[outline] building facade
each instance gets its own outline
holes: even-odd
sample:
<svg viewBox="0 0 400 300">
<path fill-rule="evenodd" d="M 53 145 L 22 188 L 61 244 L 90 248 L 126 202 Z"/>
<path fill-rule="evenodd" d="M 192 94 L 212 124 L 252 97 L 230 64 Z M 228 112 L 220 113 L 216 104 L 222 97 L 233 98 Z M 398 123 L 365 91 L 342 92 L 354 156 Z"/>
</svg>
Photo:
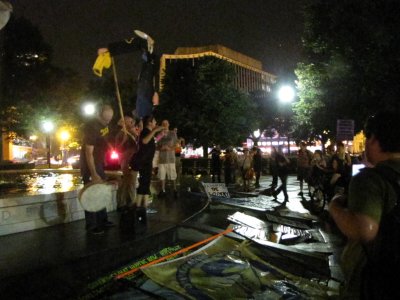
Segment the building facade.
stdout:
<svg viewBox="0 0 400 300">
<path fill-rule="evenodd" d="M 235 87 L 241 91 L 249 93 L 254 91 L 267 93 L 271 91 L 271 87 L 276 81 L 276 76 L 270 73 L 263 71 L 263 67 L 261 62 L 255 59 L 220 45 L 210 45 L 212 46 L 196 47 L 178 47 L 174 54 L 163 54 L 161 58 L 160 69 L 160 86 L 162 90 L 162 80 L 169 65 L 179 60 L 190 60 L 194 65 L 198 59 L 207 56 L 213 56 L 231 63 L 234 67 L 236 72 L 236 77 L 234 83 Z"/>
</svg>

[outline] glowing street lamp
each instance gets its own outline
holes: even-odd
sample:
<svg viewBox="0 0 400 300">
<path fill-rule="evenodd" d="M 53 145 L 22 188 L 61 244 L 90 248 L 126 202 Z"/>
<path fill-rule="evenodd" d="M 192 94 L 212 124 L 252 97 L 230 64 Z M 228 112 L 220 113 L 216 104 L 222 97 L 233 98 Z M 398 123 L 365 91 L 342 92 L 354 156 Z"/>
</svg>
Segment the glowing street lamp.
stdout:
<svg viewBox="0 0 400 300">
<path fill-rule="evenodd" d="M 51 148 L 50 150 L 51 145 L 50 140 L 50 134 L 54 129 L 54 125 L 50 120 L 49 122 L 48 120 L 43 122 L 42 127 L 44 131 L 46 134 L 46 140 L 47 158 L 47 163 L 49 168 L 51 168 L 50 156 Z"/>
<path fill-rule="evenodd" d="M 53 125 L 52 121 L 47 121 L 49 120 L 45 121 L 44 121 L 42 125 L 43 130 L 47 133 L 49 133 L 53 131 L 54 129 L 54 123 Z"/>
<path fill-rule="evenodd" d="M 295 98 L 295 92 L 294 88 L 288 85 L 285 85 L 281 87 L 278 92 L 278 96 L 279 100 L 283 103 L 291 103 Z M 288 145 L 287 146 L 288 150 L 288 154 L 290 154 L 290 144 L 289 129 L 287 132 L 287 141 Z M 288 121 L 288 119 L 285 120 Z"/>
<path fill-rule="evenodd" d="M 278 92 L 278 97 L 281 102 L 285 102 L 286 103 L 291 102 L 293 101 L 295 97 L 295 93 L 294 89 L 290 86 L 286 85 L 281 87 Z"/>
<path fill-rule="evenodd" d="M 70 138 L 70 133 L 66 130 L 64 130 L 59 133 L 59 137 L 62 143 L 61 146 L 62 158 L 62 162 L 63 164 L 67 163 L 67 149 L 65 146 L 66 140 L 67 142 Z"/>
<path fill-rule="evenodd" d="M 261 135 L 261 133 L 259 129 L 258 129 L 253 132 L 254 142 L 254 146 L 258 146 L 258 142 Z"/>
<path fill-rule="evenodd" d="M 66 142 L 70 137 L 70 133 L 69 132 L 64 130 L 64 132 L 63 130 L 60 134 L 60 138 L 62 142 Z"/>
<path fill-rule="evenodd" d="M 96 108 L 94 104 L 92 103 L 87 103 L 83 105 L 83 111 L 86 116 L 90 116 L 94 115 L 94 114 L 96 110 Z"/>
</svg>

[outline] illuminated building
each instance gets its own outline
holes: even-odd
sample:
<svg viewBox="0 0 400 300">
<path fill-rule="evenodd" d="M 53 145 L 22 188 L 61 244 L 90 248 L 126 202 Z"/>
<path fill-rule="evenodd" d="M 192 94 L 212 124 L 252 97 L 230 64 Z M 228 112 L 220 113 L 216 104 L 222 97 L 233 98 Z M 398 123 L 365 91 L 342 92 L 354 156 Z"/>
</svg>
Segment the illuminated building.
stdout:
<svg viewBox="0 0 400 300">
<path fill-rule="evenodd" d="M 236 73 L 236 77 L 234 83 L 235 87 L 242 91 L 249 93 L 255 91 L 267 93 L 271 91 L 271 87 L 276 81 L 276 76 L 270 73 L 263 71 L 263 67 L 261 62 L 255 59 L 220 45 L 210 45 L 212 46 L 194 47 L 178 47 L 174 54 L 165 54 L 161 56 L 160 75 L 160 85 L 162 88 L 161 81 L 169 65 L 179 60 L 188 60 L 195 64 L 201 58 L 209 56 L 210 57 L 215 57 L 228 62 L 234 66 Z"/>
</svg>

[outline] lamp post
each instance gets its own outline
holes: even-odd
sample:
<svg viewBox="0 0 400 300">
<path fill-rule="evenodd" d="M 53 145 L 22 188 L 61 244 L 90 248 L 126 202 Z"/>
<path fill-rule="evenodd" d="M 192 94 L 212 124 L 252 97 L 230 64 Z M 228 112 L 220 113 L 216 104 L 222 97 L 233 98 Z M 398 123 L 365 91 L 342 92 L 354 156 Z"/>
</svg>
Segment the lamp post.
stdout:
<svg viewBox="0 0 400 300">
<path fill-rule="evenodd" d="M 278 97 L 280 101 L 281 102 L 285 104 L 290 103 L 294 100 L 295 96 L 295 92 L 294 88 L 288 85 L 285 85 L 280 88 L 278 92 Z M 287 130 L 288 156 L 290 153 L 290 145 L 289 128 L 287 128 Z M 288 127 L 288 118 L 285 118 L 286 127 Z"/>
<path fill-rule="evenodd" d="M 47 159 L 47 163 L 49 168 L 51 168 L 51 163 L 50 159 L 51 147 L 50 133 L 52 132 L 54 128 L 54 124 L 50 121 L 44 121 L 42 125 L 43 129 L 46 134 L 46 143 Z"/>
<path fill-rule="evenodd" d="M 62 164 L 65 165 L 67 161 L 67 147 L 65 146 L 66 142 L 67 141 L 68 141 L 70 137 L 70 133 L 68 131 L 64 130 L 60 132 L 59 136 L 61 140 L 62 144 L 61 146 L 62 156 Z"/>
<path fill-rule="evenodd" d="M 30 140 L 32 144 L 31 145 L 31 154 L 32 160 L 35 160 L 36 159 L 35 148 L 34 149 L 35 141 L 36 143 L 38 137 L 36 135 L 32 135 L 29 137 L 29 141 Z"/>
<path fill-rule="evenodd" d="M 254 146 L 258 146 L 258 142 L 261 135 L 261 133 L 259 129 L 258 129 L 253 132 L 254 142 Z"/>
</svg>

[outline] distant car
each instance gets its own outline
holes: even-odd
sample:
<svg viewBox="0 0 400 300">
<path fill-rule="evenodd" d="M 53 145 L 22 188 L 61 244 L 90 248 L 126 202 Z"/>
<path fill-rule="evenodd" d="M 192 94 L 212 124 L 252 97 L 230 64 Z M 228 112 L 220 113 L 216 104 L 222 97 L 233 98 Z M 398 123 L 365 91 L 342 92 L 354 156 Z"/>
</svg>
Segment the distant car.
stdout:
<svg viewBox="0 0 400 300">
<path fill-rule="evenodd" d="M 67 159 L 67 163 L 74 169 L 79 169 L 80 167 L 80 155 L 74 155 L 76 156 L 72 156 Z"/>
<path fill-rule="evenodd" d="M 47 158 L 45 157 L 37 157 L 34 161 L 36 165 L 42 165 L 47 164 Z"/>
<path fill-rule="evenodd" d="M 115 150 L 111 150 L 106 153 L 105 164 L 105 170 L 119 170 L 120 168 L 120 157 L 119 153 Z M 67 161 L 70 166 L 74 169 L 80 169 L 80 155 L 76 155 L 71 157 L 67 159 Z"/>
</svg>

